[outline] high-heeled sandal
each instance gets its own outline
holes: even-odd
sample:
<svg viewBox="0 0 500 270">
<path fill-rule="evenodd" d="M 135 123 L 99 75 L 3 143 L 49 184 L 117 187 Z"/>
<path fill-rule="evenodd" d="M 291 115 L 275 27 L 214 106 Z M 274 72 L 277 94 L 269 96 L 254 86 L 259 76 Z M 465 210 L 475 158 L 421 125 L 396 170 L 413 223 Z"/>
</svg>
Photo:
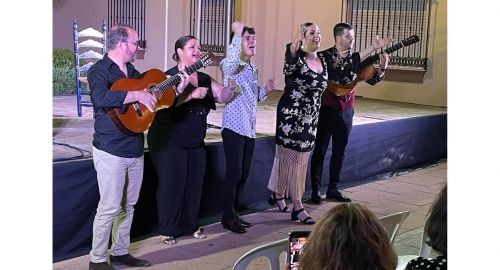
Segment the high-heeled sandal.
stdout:
<svg viewBox="0 0 500 270">
<path fill-rule="evenodd" d="M 304 208 L 301 209 L 296 211 L 293 209 L 291 213 L 291 221 L 295 221 L 300 220 L 301 223 L 308 224 L 308 225 L 315 224 L 315 222 L 306 212 L 307 217 L 303 219 L 303 220 L 298 217 L 299 213 L 304 211 Z"/>
<path fill-rule="evenodd" d="M 164 243 L 168 245 L 172 245 L 176 244 L 176 240 L 175 237 L 171 236 L 167 236 L 161 241 Z"/>
<path fill-rule="evenodd" d="M 278 203 L 278 201 L 284 200 L 285 201 L 285 197 L 279 198 L 276 197 L 276 193 L 273 192 L 268 200 L 268 203 L 271 205 L 277 205 L 280 212 L 286 213 L 290 212 L 285 202 L 285 206 L 282 209 Z"/>
</svg>

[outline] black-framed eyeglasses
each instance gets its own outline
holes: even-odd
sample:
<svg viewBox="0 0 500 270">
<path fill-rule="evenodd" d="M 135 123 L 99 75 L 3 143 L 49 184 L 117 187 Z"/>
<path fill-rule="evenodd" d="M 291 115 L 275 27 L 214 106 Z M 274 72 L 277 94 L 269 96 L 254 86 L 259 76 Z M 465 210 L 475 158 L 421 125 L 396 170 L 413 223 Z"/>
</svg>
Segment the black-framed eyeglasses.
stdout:
<svg viewBox="0 0 500 270">
<path fill-rule="evenodd" d="M 126 43 L 130 43 L 134 45 L 135 45 L 136 49 L 135 47 L 136 50 L 140 47 L 138 43 L 137 42 L 133 42 L 125 41 Z"/>
</svg>

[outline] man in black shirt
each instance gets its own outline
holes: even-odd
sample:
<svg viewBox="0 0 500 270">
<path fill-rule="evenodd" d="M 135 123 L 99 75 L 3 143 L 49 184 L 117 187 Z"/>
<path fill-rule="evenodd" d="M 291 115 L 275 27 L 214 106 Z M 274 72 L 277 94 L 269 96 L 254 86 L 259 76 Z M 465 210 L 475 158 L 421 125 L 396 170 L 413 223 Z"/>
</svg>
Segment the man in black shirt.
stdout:
<svg viewBox="0 0 500 270">
<path fill-rule="evenodd" d="M 135 258 L 129 254 L 130 232 L 135 205 L 138 199 L 142 183 L 144 163 L 144 133 L 132 134 L 125 134 L 117 128 L 107 113 L 110 109 L 122 107 L 129 103 L 138 102 L 146 106 L 153 113 L 158 99 L 146 91 L 131 91 L 109 90 L 114 82 L 123 78 L 138 78 L 140 74 L 131 63 L 134 59 L 138 46 L 138 33 L 128 25 L 117 25 L 109 30 L 107 43 L 108 53 L 100 60 L 91 67 L 88 73 L 88 79 L 94 111 L 93 162 L 96 170 L 100 199 L 93 225 L 92 249 L 90 253 L 89 269 L 114 269 L 108 262 L 108 244 L 111 232 L 113 232 L 111 252 L 111 262 L 137 267 L 144 267 L 152 265 L 148 261 Z"/>
<path fill-rule="evenodd" d="M 340 95 L 333 94 L 328 90 L 323 92 L 314 149 L 311 159 L 311 185 L 312 191 L 311 202 L 317 205 L 321 203 L 320 189 L 325 155 L 331 138 L 332 151 L 329 168 L 329 183 L 325 198 L 335 200 L 339 202 L 348 202 L 352 200 L 340 192 L 337 186 L 340 181 L 340 176 L 346 148 L 353 122 L 355 94 L 355 87 L 350 92 Z M 360 72 L 360 63 L 374 52 L 391 43 L 393 38 L 376 38 L 371 46 L 359 52 L 352 52 L 355 37 L 354 29 L 351 25 L 344 23 L 339 23 L 334 26 L 333 32 L 335 43 L 333 47 L 321 52 L 327 61 L 328 80 L 340 85 L 346 85 L 355 81 Z M 390 57 L 385 53 L 379 53 L 380 60 L 378 70 L 374 70 L 370 77 L 366 82 L 372 86 L 383 79 Z"/>
</svg>

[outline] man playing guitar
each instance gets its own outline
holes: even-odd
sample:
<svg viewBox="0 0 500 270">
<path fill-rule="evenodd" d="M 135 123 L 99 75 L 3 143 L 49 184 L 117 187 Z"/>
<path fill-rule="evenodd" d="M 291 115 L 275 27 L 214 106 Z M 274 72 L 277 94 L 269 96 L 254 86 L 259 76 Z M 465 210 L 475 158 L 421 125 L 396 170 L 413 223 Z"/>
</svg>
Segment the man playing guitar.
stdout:
<svg viewBox="0 0 500 270">
<path fill-rule="evenodd" d="M 329 170 L 330 178 L 326 198 L 342 202 L 352 201 L 337 189 L 344 157 L 345 150 L 353 122 L 355 91 L 354 87 L 341 89 L 344 85 L 355 84 L 362 70 L 360 63 L 376 50 L 388 45 L 392 42 L 391 38 L 377 38 L 371 46 L 359 52 L 352 53 L 355 37 L 353 27 L 346 23 L 339 23 L 334 26 L 333 32 L 335 41 L 335 46 L 321 52 L 327 60 L 328 78 L 329 82 L 339 85 L 338 89 L 343 90 L 347 89 L 345 93 L 327 90 L 323 92 L 314 149 L 311 161 L 311 178 L 312 192 L 311 201 L 316 204 L 321 204 L 320 191 L 324 157 L 327 149 L 330 137 L 332 138 L 332 152 Z M 385 53 L 381 53 L 379 69 L 371 73 L 371 78 L 365 81 L 373 86 L 382 79 L 389 61 L 389 56 Z M 367 68 L 373 69 L 371 65 Z"/>
</svg>

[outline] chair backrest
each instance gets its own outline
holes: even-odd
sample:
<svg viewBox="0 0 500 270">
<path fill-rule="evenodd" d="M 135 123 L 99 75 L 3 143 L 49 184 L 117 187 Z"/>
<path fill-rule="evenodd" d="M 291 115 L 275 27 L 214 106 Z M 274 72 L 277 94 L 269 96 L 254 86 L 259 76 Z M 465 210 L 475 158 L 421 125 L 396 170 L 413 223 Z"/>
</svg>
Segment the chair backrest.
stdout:
<svg viewBox="0 0 500 270">
<path fill-rule="evenodd" d="M 90 95 L 89 89 L 85 85 L 87 86 L 86 73 L 95 62 L 96 61 L 103 58 L 103 56 L 107 51 L 106 43 L 107 35 L 107 26 L 105 21 L 103 19 L 102 32 L 90 27 L 79 31 L 76 19 L 73 19 L 73 40 L 75 71 L 75 92 L 77 99 L 77 106 L 78 116 L 82 115 L 81 106 L 92 106 L 89 100 L 83 101 L 80 95 Z"/>
<path fill-rule="evenodd" d="M 280 269 L 279 255 L 283 252 L 288 252 L 288 239 L 283 239 L 273 242 L 259 246 L 249 251 L 243 255 L 237 260 L 233 266 L 232 270 L 245 270 L 249 263 L 255 259 L 261 257 L 266 257 L 269 261 L 269 265 L 271 270 L 275 270 Z"/>
<path fill-rule="evenodd" d="M 381 217 L 379 219 L 383 225 L 389 237 L 391 244 L 393 243 L 401 225 L 406 218 L 408 217 L 409 213 L 409 211 L 402 211 L 400 212 Z"/>
<path fill-rule="evenodd" d="M 430 258 L 432 249 L 427 243 L 428 238 L 429 240 L 427 233 L 427 228 L 430 214 L 426 218 L 422 235 L 422 239 L 421 243 L 419 256 L 427 258 Z"/>
<path fill-rule="evenodd" d="M 422 234 L 421 242 L 420 251 L 418 255 L 402 255 L 398 256 L 398 264 L 396 270 L 404 270 L 409 262 L 410 261 L 417 258 L 418 257 L 431 258 L 431 253 L 432 249 L 427 243 L 428 237 L 426 231 L 427 224 L 429 219 L 429 216 L 427 216 L 424 226 Z"/>
</svg>

